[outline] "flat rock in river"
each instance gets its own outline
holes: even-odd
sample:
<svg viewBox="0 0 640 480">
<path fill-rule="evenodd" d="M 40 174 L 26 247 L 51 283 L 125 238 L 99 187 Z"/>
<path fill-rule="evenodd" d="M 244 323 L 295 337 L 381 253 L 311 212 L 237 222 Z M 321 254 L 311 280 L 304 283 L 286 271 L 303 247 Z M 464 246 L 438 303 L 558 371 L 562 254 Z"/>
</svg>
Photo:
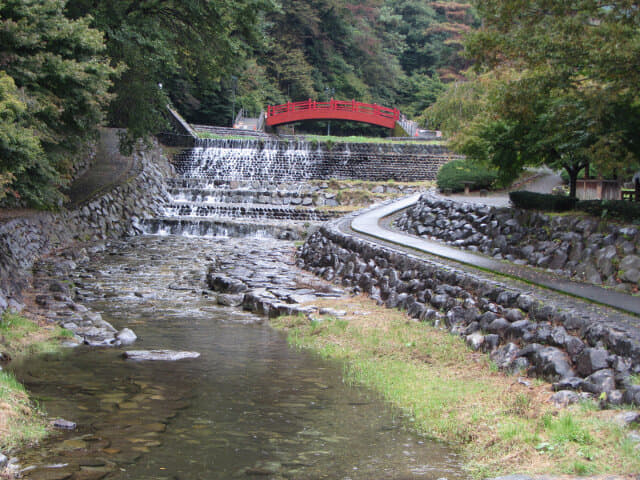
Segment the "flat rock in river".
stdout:
<svg viewBox="0 0 640 480">
<path fill-rule="evenodd" d="M 134 351 L 127 351 L 123 354 L 124 358 L 133 360 L 146 361 L 144 360 L 163 361 L 174 361 L 191 358 L 196 358 L 200 356 L 200 353 L 196 352 L 186 351 L 160 350 L 138 350 Z"/>
</svg>

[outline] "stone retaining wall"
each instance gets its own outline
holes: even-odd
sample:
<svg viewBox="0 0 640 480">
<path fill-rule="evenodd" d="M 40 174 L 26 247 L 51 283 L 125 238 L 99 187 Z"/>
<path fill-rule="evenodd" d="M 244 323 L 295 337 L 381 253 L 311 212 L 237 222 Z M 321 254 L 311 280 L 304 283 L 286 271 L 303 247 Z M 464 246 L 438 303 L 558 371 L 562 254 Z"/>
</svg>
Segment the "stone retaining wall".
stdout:
<svg viewBox="0 0 640 480">
<path fill-rule="evenodd" d="M 640 227 L 626 226 L 591 218 L 565 215 L 561 216 L 552 216 L 533 211 L 510 208 L 498 208 L 452 201 L 432 194 L 424 194 L 416 205 L 403 214 L 396 222 L 397 227 L 412 234 L 438 239 L 454 246 L 489 255 L 497 259 L 505 259 L 518 264 L 526 264 L 550 269 L 559 274 L 582 281 L 609 286 L 625 292 L 634 292 L 640 285 Z"/>
<path fill-rule="evenodd" d="M 463 336 L 471 348 L 488 352 L 501 369 L 543 377 L 554 382 L 557 402 L 574 402 L 585 396 L 599 396 L 616 405 L 624 402 L 640 404 L 640 385 L 632 385 L 630 374 L 640 372 L 640 335 L 637 330 L 594 313 L 538 300 L 529 292 L 455 268 L 389 249 L 341 232 L 333 223 L 328 223 L 308 238 L 300 254 L 299 265 L 328 280 L 339 281 L 343 285 L 368 294 L 374 299 L 388 307 L 405 309 L 411 317 L 445 327 L 453 333 Z"/>
<path fill-rule="evenodd" d="M 30 269 L 38 258 L 53 250 L 76 242 L 99 241 L 120 237 L 137 232 L 137 221 L 153 214 L 158 204 L 158 199 L 165 195 L 163 178 L 169 173 L 169 165 L 161 150 L 156 147 L 135 154 L 135 166 L 128 180 L 102 195 L 73 210 L 56 213 L 40 212 L 31 216 L 16 218 L 0 224 L 0 313 L 9 305 L 18 306 L 21 292 L 27 285 L 30 275 Z"/>
</svg>

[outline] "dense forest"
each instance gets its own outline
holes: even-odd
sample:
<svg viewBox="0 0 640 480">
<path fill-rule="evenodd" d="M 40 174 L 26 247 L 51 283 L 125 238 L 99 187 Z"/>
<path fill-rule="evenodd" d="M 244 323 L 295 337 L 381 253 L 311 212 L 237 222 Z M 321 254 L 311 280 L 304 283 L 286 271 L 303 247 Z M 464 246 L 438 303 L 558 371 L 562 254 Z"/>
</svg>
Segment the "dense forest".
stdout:
<svg viewBox="0 0 640 480">
<path fill-rule="evenodd" d="M 469 63 L 460 56 L 462 34 L 479 23 L 471 5 L 449 1 L 401 0 L 180 0 L 0 0 L 0 195 L 5 202 L 49 208 L 62 202 L 60 191 L 72 176 L 75 160 L 101 123 L 126 129 L 123 147 L 165 127 L 164 107 L 170 102 L 191 121 L 229 126 L 234 108 L 257 114 L 266 104 L 311 98 L 322 100 L 330 96 L 397 106 L 410 117 L 422 113 L 444 88 L 443 82 L 459 78 Z"/>
<path fill-rule="evenodd" d="M 588 166 L 604 175 L 621 175 L 640 165 L 638 78 L 640 74 L 640 8 L 628 0 L 550 2 L 546 0 L 475 0 L 471 3 L 443 0 L 0 0 L 0 204 L 54 208 L 63 202 L 61 191 L 73 175 L 75 164 L 100 124 L 123 128 L 122 148 L 127 149 L 140 139 L 165 128 L 165 106 L 171 102 L 191 122 L 230 125 L 233 111 L 241 108 L 256 115 L 265 105 L 307 99 L 355 99 L 399 108 L 406 115 L 444 130 L 454 149 L 485 165 L 497 167 L 503 178 L 513 177 L 526 165 L 545 163 L 566 170 L 573 184 L 578 173 Z"/>
</svg>

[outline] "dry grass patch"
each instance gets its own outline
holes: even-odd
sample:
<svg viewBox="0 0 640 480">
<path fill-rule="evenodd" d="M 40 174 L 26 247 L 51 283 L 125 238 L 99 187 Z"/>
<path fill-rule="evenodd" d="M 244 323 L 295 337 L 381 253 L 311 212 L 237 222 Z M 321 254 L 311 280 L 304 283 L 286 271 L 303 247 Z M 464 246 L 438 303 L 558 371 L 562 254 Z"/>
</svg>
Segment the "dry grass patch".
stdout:
<svg viewBox="0 0 640 480">
<path fill-rule="evenodd" d="M 365 385 L 380 392 L 384 398 L 410 415 L 413 427 L 420 433 L 458 445 L 467 459 L 470 470 L 478 477 L 517 472 L 535 474 L 629 474 L 640 470 L 640 451 L 626 439 L 627 431 L 609 421 L 612 413 L 598 410 L 594 404 L 584 404 L 561 410 L 548 402 L 551 392 L 550 383 L 507 375 L 497 371 L 486 355 L 470 351 L 461 339 L 429 325 L 412 320 L 405 313 L 380 307 L 364 296 L 349 299 L 316 301 L 314 305 L 348 311 L 344 318 L 325 317 L 310 321 L 303 317 L 282 317 L 273 322 L 276 327 L 286 330 L 291 344 L 310 349 L 325 357 L 345 362 L 345 376 L 348 381 Z"/>
</svg>

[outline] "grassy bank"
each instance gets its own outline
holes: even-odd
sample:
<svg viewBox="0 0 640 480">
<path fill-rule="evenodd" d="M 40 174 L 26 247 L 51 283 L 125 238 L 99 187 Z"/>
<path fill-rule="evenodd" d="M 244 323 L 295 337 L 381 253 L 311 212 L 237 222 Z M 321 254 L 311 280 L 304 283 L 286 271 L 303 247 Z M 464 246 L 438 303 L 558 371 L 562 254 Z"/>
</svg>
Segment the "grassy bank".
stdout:
<svg viewBox="0 0 640 480">
<path fill-rule="evenodd" d="M 340 204 L 338 207 L 334 206 L 318 207 L 319 210 L 341 211 L 347 213 L 372 205 L 374 203 L 400 197 L 407 195 L 407 188 L 411 188 L 415 191 L 427 190 L 435 185 L 433 181 L 410 182 L 398 182 L 391 180 L 385 181 L 343 180 L 332 179 L 328 180 L 312 180 L 308 182 L 313 185 L 318 185 L 325 184 L 329 187 L 323 189 L 323 193 L 331 193 L 335 194 L 335 198 Z M 384 191 L 380 192 L 374 192 L 375 187 L 383 187 Z"/>
<path fill-rule="evenodd" d="M 45 416 L 38 407 L 30 398 L 23 385 L 18 382 L 12 373 L 2 370 L 0 374 L 0 452 L 6 452 L 16 447 L 24 446 L 39 440 L 47 434 L 47 425 Z M 37 322 L 13 313 L 5 312 L 0 318 L 0 352 L 7 354 L 15 361 L 23 357 L 39 353 L 59 351 L 60 340 L 74 335 L 72 333 L 59 327 L 41 325 Z"/>
<path fill-rule="evenodd" d="M 381 137 L 349 136 L 313 135 L 302 134 L 294 136 L 299 140 L 318 143 L 326 143 L 330 144 L 343 143 L 351 143 L 398 144 L 440 145 L 447 143 L 443 140 L 390 140 L 389 138 Z M 216 134 L 208 132 L 197 132 L 199 138 L 208 139 L 243 140 L 252 139 L 261 139 L 265 137 L 254 137 L 242 135 L 235 135 L 231 134 L 227 135 Z M 293 136 L 285 136 L 282 140 L 293 140 Z M 279 138 L 276 135 L 275 139 Z"/>
<path fill-rule="evenodd" d="M 634 443 L 627 439 L 627 431 L 610 420 L 619 412 L 599 410 L 593 401 L 561 410 L 550 403 L 551 385 L 541 381 L 510 376 L 498 372 L 486 355 L 470 351 L 459 338 L 425 324 L 413 321 L 402 312 L 386 309 L 363 297 L 357 297 L 349 300 L 314 302 L 316 306 L 328 306 L 349 312 L 344 318 L 325 317 L 315 322 L 302 317 L 282 317 L 273 321 L 274 326 L 287 331 L 290 342 L 298 347 L 310 349 L 324 357 L 344 361 L 346 381 L 365 385 L 379 392 L 388 401 L 411 415 L 411 427 L 421 434 L 457 445 L 466 460 L 471 473 L 478 478 L 510 473 L 587 475 L 608 473 L 628 474 L 640 471 L 640 452 Z"/>
</svg>

